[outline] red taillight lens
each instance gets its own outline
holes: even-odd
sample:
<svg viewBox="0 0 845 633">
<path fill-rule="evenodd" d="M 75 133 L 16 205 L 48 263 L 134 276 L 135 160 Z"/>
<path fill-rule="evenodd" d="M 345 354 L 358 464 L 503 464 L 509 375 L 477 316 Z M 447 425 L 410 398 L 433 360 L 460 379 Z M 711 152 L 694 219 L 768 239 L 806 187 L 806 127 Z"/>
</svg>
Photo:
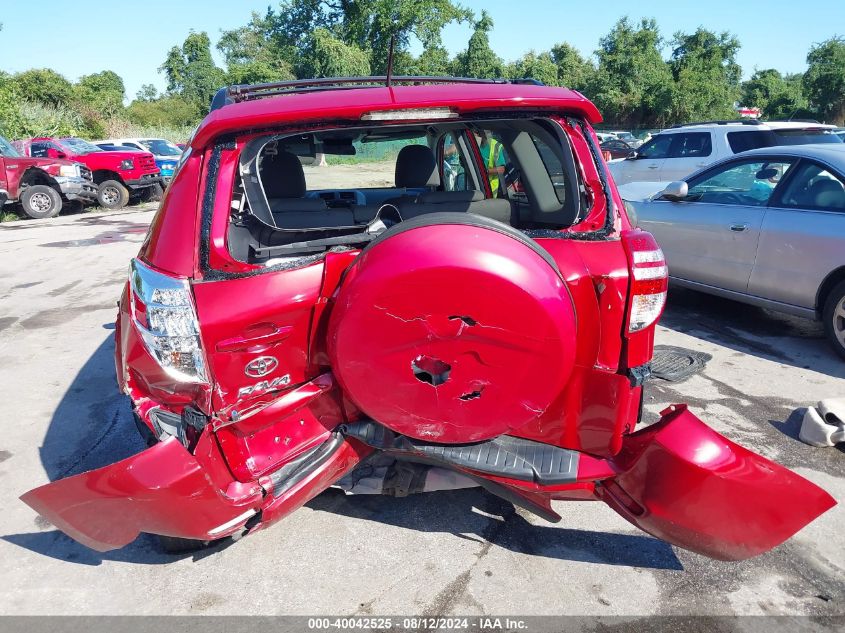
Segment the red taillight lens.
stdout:
<svg viewBox="0 0 845 633">
<path fill-rule="evenodd" d="M 668 271 L 663 253 L 653 236 L 649 233 L 639 230 L 623 233 L 623 242 L 628 254 L 631 273 L 631 298 L 628 323 L 628 332 L 633 333 L 644 329 L 655 323 L 662 313 L 666 300 L 668 285 Z"/>
</svg>

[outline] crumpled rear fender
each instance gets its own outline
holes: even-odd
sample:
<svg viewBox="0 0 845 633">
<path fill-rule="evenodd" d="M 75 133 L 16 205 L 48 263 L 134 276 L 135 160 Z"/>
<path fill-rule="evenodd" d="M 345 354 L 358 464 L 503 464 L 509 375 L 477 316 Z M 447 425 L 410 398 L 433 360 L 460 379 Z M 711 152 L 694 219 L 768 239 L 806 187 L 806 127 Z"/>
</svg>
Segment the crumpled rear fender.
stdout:
<svg viewBox="0 0 845 633">
<path fill-rule="evenodd" d="M 675 405 L 666 410 L 658 423 L 625 437 L 621 451 L 613 460 L 620 474 L 596 486 L 596 495 L 634 525 L 663 540 L 710 557 L 723 560 L 740 560 L 763 553 L 780 544 L 837 503 L 831 496 L 813 483 L 777 464 L 733 442 L 711 429 L 682 405 Z"/>
</svg>

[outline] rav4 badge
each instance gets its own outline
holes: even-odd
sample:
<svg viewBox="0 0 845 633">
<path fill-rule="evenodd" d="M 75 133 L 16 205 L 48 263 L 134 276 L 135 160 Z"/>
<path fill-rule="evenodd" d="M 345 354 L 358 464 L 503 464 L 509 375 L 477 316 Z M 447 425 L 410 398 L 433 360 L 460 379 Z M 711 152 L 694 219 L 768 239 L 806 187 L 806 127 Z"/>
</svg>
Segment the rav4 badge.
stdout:
<svg viewBox="0 0 845 633">
<path fill-rule="evenodd" d="M 272 380 L 266 380 L 247 386 L 240 388 L 238 392 L 238 398 L 274 390 L 280 387 L 290 384 L 290 375 L 288 374 L 275 378 Z"/>
</svg>

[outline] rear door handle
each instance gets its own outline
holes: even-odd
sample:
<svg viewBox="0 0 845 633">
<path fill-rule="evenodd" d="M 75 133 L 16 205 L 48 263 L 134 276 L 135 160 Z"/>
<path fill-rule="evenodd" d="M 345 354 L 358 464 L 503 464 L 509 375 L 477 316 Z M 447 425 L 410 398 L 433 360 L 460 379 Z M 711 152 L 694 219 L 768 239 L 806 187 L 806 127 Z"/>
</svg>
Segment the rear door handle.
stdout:
<svg viewBox="0 0 845 633">
<path fill-rule="evenodd" d="M 648 169 L 657 169 L 659 166 L 655 164 L 651 164 L 653 165 L 647 165 Z"/>
<path fill-rule="evenodd" d="M 748 224 L 733 224 L 729 227 L 731 231 L 740 232 L 744 231 L 748 228 Z"/>
</svg>

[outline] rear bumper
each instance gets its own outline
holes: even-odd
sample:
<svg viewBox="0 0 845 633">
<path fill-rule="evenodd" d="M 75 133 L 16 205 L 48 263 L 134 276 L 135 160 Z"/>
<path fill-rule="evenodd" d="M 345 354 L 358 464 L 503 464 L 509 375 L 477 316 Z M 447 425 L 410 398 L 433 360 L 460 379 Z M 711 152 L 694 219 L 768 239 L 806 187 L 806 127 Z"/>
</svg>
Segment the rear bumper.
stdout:
<svg viewBox="0 0 845 633">
<path fill-rule="evenodd" d="M 533 482 L 516 482 L 464 469 L 475 476 L 492 480 L 499 490 L 507 488 L 515 500 L 530 498 L 534 507 L 547 507 L 550 518 L 556 516 L 548 502 L 552 499 L 600 499 L 636 526 L 661 539 L 712 558 L 735 561 L 760 554 L 780 544 L 836 503 L 826 492 L 796 474 L 728 440 L 705 425 L 681 404 L 665 411 L 661 422 L 626 437 L 620 454 L 608 461 L 583 456 L 576 482 L 543 487 Z M 251 529 L 262 528 L 289 514 L 352 470 L 372 449 L 355 439 L 335 434 L 309 456 L 298 455 L 277 472 L 244 484 L 233 480 L 226 470 L 213 468 L 217 443 L 210 438 L 210 426 L 206 428 L 193 455 L 172 437 L 126 460 L 39 487 L 21 496 L 22 500 L 64 532 L 89 547 L 102 551 L 124 546 L 143 532 L 201 540 L 220 538 L 243 530 L 247 521 Z"/>
<path fill-rule="evenodd" d="M 76 177 L 58 177 L 56 179 L 62 192 L 63 196 L 69 200 L 96 200 L 97 196 L 97 186 L 91 181 L 84 178 Z"/>
</svg>

